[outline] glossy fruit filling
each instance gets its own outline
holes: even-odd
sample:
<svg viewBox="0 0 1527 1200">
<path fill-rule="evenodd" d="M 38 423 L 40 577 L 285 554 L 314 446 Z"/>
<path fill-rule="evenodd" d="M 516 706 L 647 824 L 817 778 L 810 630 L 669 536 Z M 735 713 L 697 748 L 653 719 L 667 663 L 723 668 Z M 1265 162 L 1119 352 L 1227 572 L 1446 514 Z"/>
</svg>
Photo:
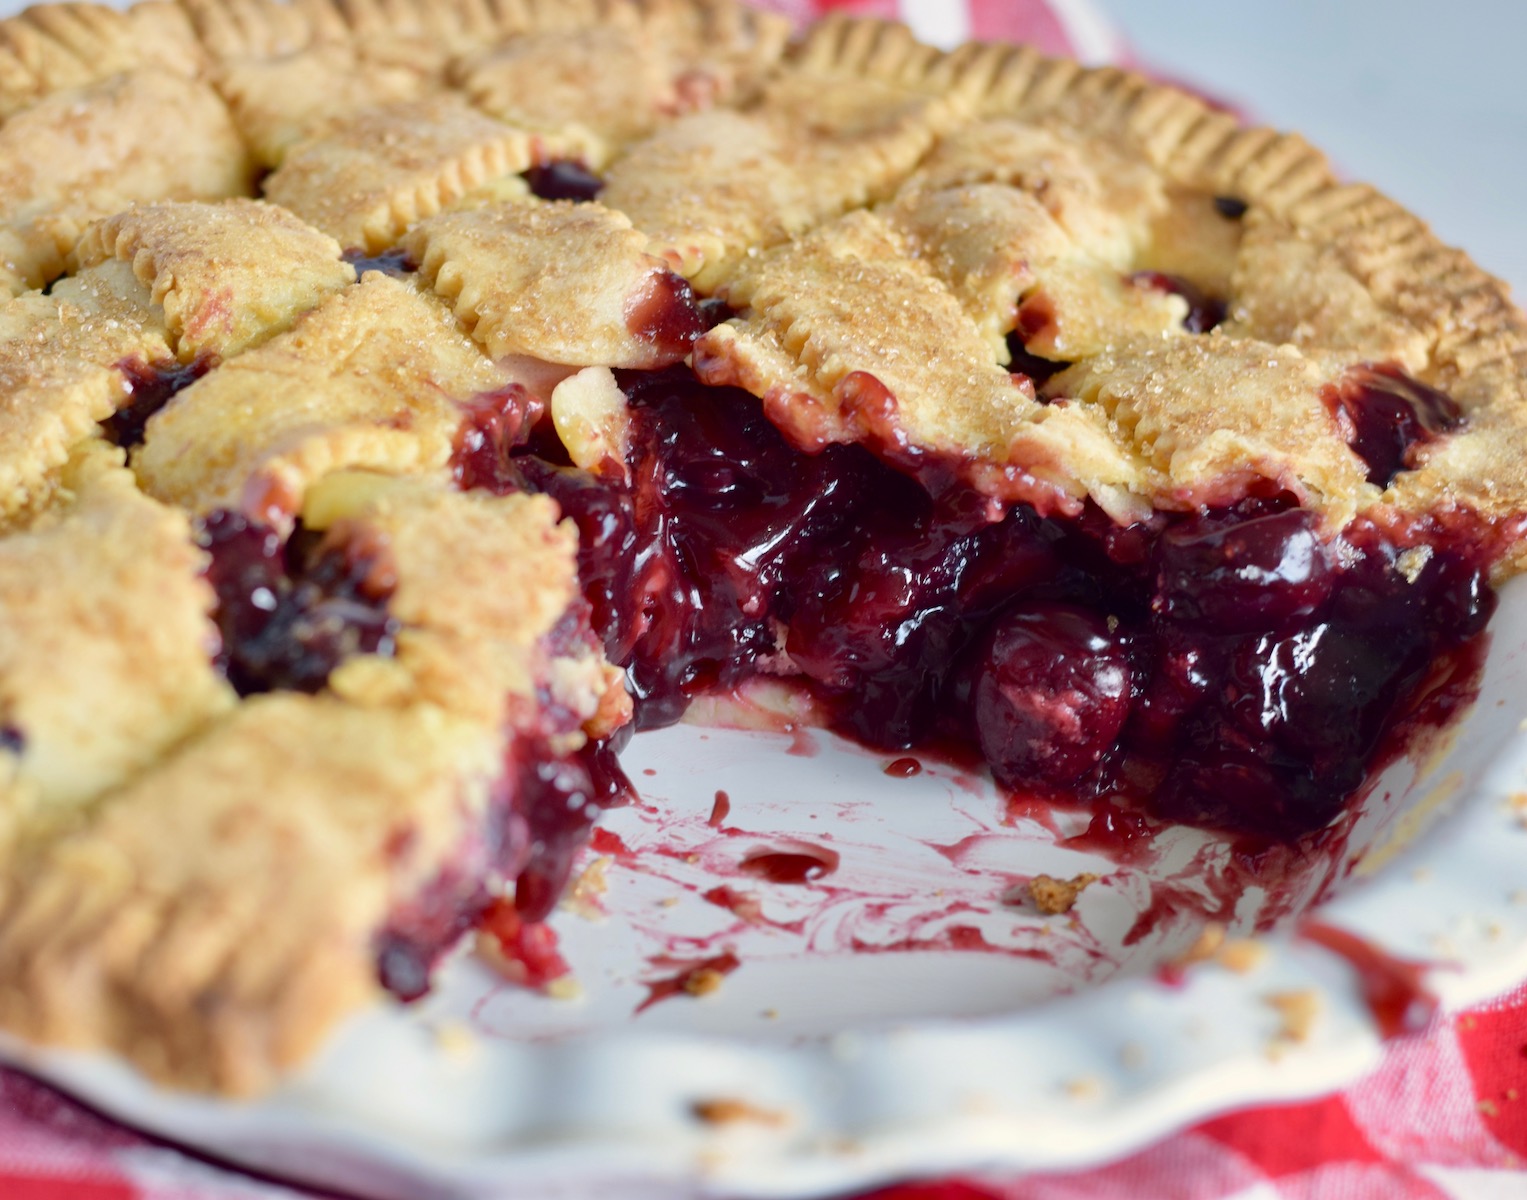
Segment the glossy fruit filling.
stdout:
<svg viewBox="0 0 1527 1200">
<path fill-rule="evenodd" d="M 435 964 L 466 934 L 480 927 L 506 943 L 512 935 L 516 945 L 504 945 L 505 952 L 525 965 L 523 941 L 547 917 L 567 886 L 574 859 L 599 813 L 630 798 L 632 791 L 609 743 L 593 740 L 572 754 L 556 753 L 544 735 L 524 734 L 512 740 L 504 774 L 490 802 L 484 827 L 414 899 L 394 910 L 376 941 L 378 979 L 400 1000 L 411 1001 L 428 993 Z M 490 880 L 514 881 L 513 909 L 493 893 Z"/>
<path fill-rule="evenodd" d="M 504 954 L 528 974 L 527 983 L 544 984 L 560 973 L 553 938 L 538 928 L 566 890 L 576 856 L 600 814 L 635 797 L 616 755 L 630 733 L 623 730 L 610 739 L 590 739 L 571 752 L 556 747 L 580 727 L 580 716 L 557 704 L 549 688 L 541 687 L 533 711 L 515 711 L 502 775 L 487 803 L 485 819 L 452 861 L 410 902 L 394 910 L 376 942 L 379 980 L 398 998 L 411 1001 L 427 993 L 435 963 L 466 933 L 477 928 L 499 942 Z M 586 606 L 579 600 L 541 642 L 545 662 L 595 648 Z M 497 885 L 512 883 L 512 901 L 495 894 Z"/>
<path fill-rule="evenodd" d="M 391 588 L 390 573 L 378 569 L 377 552 L 364 545 L 326 540 L 301 532 L 285 540 L 276 530 L 228 510 L 218 510 L 199 523 L 196 538 L 209 555 L 207 576 L 218 598 L 214 616 L 222 639 L 217 661 L 240 696 L 279 689 L 313 693 L 321 689 L 340 660 L 355 654 L 391 654 L 399 625 L 385 607 Z"/>
<path fill-rule="evenodd" d="M 1184 822 L 1287 843 L 1330 822 L 1362 783 L 1387 737 L 1437 686 L 1472 687 L 1465 663 L 1494 606 L 1485 551 L 1423 524 L 1401 531 L 1358 521 L 1333 540 L 1289 495 L 1271 491 L 1200 513 L 1164 513 L 1123 528 L 1090 506 L 1077 517 L 1043 516 L 1021 504 L 1002 514 L 963 485 L 913 480 L 853 445 L 806 455 L 789 445 L 746 392 L 701 386 L 685 367 L 618 376 L 630 403 L 629 462 L 597 473 L 576 469 L 544 427 L 515 449 L 457 462 L 464 485 L 547 492 L 580 529 L 582 583 L 609 657 L 627 670 L 639 729 L 675 722 L 693 698 L 767 673 L 799 678 L 828 706 L 840 731 L 883 749 L 945 747 L 980 756 L 1003 787 L 1084 803 L 1109 800 Z M 1356 371 L 1331 402 L 1350 409 L 1354 446 L 1380 473 L 1458 422 L 1449 401 L 1386 367 Z"/>
<path fill-rule="evenodd" d="M 187 387 L 207 371 L 212 364 L 206 359 L 198 359 L 188 364 L 174 362 L 149 364 L 134 359 L 120 363 L 117 368 L 122 372 L 127 398 L 112 415 L 100 423 L 103 435 L 114 444 L 128 450 L 142 443 L 148 421 L 177 393 Z"/>
<path fill-rule="evenodd" d="M 1350 448 L 1368 465 L 1368 482 L 1386 488 L 1401 471 L 1413 467 L 1416 450 L 1462 426 L 1462 413 L 1451 398 L 1412 379 L 1392 365 L 1358 367 L 1348 372 L 1340 383 L 1327 389 L 1325 400 Z"/>
<path fill-rule="evenodd" d="M 566 200 L 584 202 L 595 199 L 604 186 L 603 179 L 580 162 L 573 160 L 552 160 L 527 169 L 522 176 L 533 195 L 546 200 Z"/>
</svg>

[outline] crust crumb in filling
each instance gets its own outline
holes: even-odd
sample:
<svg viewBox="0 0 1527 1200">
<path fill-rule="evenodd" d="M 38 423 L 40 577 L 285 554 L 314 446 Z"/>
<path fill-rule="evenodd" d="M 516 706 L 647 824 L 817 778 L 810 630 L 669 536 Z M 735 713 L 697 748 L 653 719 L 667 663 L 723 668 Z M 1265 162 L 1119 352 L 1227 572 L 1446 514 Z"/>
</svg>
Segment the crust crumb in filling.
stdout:
<svg viewBox="0 0 1527 1200">
<path fill-rule="evenodd" d="M 727 0 L 519 4 L 154 0 L 129 9 L 42 5 L 0 25 L 0 1024 L 38 1041 L 112 1049 L 172 1084 L 250 1094 L 273 1085 L 361 1004 L 423 996 L 443 955 L 471 940 L 513 978 L 562 996 L 577 990 L 548 925 L 595 820 L 633 795 L 616 756 L 630 732 L 674 723 L 695 703 L 765 677 L 826 724 L 879 750 L 979 757 L 1001 789 L 1097 812 L 1119 844 L 1175 821 L 1223 832 L 1244 848 L 1314 844 L 1414 731 L 1452 721 L 1474 694 L 1496 587 L 1527 560 L 1527 327 L 1499 284 L 1373 188 L 1340 182 L 1302 139 L 1247 128 L 1169 86 L 993 44 L 937 52 L 888 22 L 837 17 L 803 31 Z M 739 963 L 733 953 L 662 964 L 646 1002 L 713 991 Z M 1094 875 L 1028 883 L 1040 912 L 1065 914 Z M 738 1100 L 697 1101 L 701 1122 L 775 1121 Z M 1273 999 L 1297 1039 L 1313 1018 L 1296 998 Z M 602 881 L 591 867 L 571 895 L 592 909 Z M 1235 940 L 1191 952 L 1233 965 Z M 789 855 L 813 879 L 837 861 Z"/>
</svg>

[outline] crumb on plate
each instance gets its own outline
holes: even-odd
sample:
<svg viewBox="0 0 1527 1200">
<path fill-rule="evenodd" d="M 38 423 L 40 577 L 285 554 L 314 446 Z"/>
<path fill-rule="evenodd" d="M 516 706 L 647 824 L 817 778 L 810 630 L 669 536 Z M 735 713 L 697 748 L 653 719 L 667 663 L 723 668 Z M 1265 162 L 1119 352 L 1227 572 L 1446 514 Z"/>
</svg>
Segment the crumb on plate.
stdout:
<svg viewBox="0 0 1527 1200">
<path fill-rule="evenodd" d="M 1058 915 L 1068 913 L 1075 904 L 1081 892 L 1100 878 L 1095 873 L 1081 873 L 1068 880 L 1057 879 L 1046 874 L 1037 875 L 1027 883 L 1028 892 L 1038 910 L 1047 915 Z"/>
<path fill-rule="evenodd" d="M 1281 1025 L 1274 1041 L 1284 1043 L 1302 1043 L 1307 1041 L 1320 1011 L 1321 1001 L 1319 993 L 1313 989 L 1306 988 L 1272 993 L 1263 997 L 1263 1002 L 1279 1014 Z"/>
<path fill-rule="evenodd" d="M 697 1099 L 690 1106 L 691 1115 L 697 1120 L 710 1125 L 734 1125 L 740 1123 L 748 1123 L 772 1127 L 781 1127 L 789 1123 L 788 1114 L 779 1110 L 760 1107 L 748 1101 L 731 1097 Z"/>
</svg>

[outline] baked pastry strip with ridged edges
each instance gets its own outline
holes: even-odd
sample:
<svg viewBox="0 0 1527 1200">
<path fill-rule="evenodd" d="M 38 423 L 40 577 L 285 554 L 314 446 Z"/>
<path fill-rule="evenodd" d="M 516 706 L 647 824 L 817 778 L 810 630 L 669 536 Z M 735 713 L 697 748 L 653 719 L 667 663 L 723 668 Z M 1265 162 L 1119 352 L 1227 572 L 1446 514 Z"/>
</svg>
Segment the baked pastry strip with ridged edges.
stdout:
<svg viewBox="0 0 1527 1200">
<path fill-rule="evenodd" d="M 432 295 L 380 272 L 368 272 L 357 286 L 332 294 L 283 333 L 235 358 L 180 392 L 149 422 L 143 446 L 132 456 L 134 469 L 148 494 L 201 515 L 230 508 L 285 531 L 293 526 L 308 486 L 331 471 L 358 467 L 403 474 L 444 470 L 471 401 L 503 390 L 513 382 L 510 374 L 490 361 L 459 328 L 448 308 Z"/>
<path fill-rule="evenodd" d="M 70 827 L 96 798 L 138 774 L 231 708 L 236 697 L 211 661 L 218 637 L 210 616 L 215 597 L 204 576 L 206 555 L 193 544 L 190 521 L 180 510 L 159 504 L 139 492 L 119 450 L 94 438 L 80 444 L 60 471 L 55 490 L 40 511 L 0 540 L 0 726 L 5 730 L 4 773 L 0 788 L 0 878 L 9 872 L 12 853 L 24 852 L 27 842 Z"/>
<path fill-rule="evenodd" d="M 499 731 L 427 705 L 372 710 L 334 698 L 286 692 L 253 697 L 239 704 L 227 718 L 97 804 L 93 819 L 10 864 L 0 925 L 0 1021 L 22 1035 L 56 1044 L 114 1049 L 155 1079 L 243 1094 L 269 1087 L 278 1070 L 305 1058 L 338 1018 L 377 992 L 372 944 L 392 909 L 425 887 L 482 818 L 502 759 Z"/>
<path fill-rule="evenodd" d="M 75 247 L 71 257 L 80 271 L 114 260 L 129 264 L 161 313 L 166 332 L 181 362 L 230 358 L 286 330 L 299 315 L 317 306 L 326 296 L 356 282 L 355 268 L 341 259 L 341 246 L 276 205 L 238 198 L 219 204 L 200 202 L 165 203 L 135 207 L 90 226 Z"/>
<path fill-rule="evenodd" d="M 452 65 L 450 77 L 478 107 L 513 124 L 589 148 L 588 163 L 598 169 L 627 146 L 655 131 L 663 122 L 688 112 L 747 99 L 783 51 L 787 25 L 776 17 L 734 4 L 619 6 L 591 30 L 555 29 L 523 33 L 492 49 L 468 56 Z"/>
<path fill-rule="evenodd" d="M 0 285 L 15 293 L 47 283 L 62 273 L 66 256 L 90 221 L 143 201 L 219 198 L 249 194 L 253 168 L 224 103 L 206 83 L 179 75 L 145 69 L 112 76 L 79 88 L 54 91 L 0 124 L 0 157 L 9 164 L 0 181 Z M 179 135 L 165 142 L 153 132 L 169 126 Z M 69 154 L 57 153 L 61 143 L 69 145 Z"/>
<path fill-rule="evenodd" d="M 428 72 L 405 65 L 381 65 L 364 62 L 350 43 L 324 43 L 274 58 L 239 58 L 221 63 L 211 72 L 212 81 L 225 100 L 257 163 L 266 170 L 278 166 L 289 149 L 330 121 L 353 116 L 380 105 L 417 101 L 437 86 Z"/>
<path fill-rule="evenodd" d="M 432 217 L 415 224 L 399 244 L 493 360 L 525 356 L 550 364 L 581 366 L 589 364 L 652 369 L 683 360 L 704 324 L 688 285 L 648 250 L 648 241 L 623 214 L 596 203 L 509 203 Z"/>
<path fill-rule="evenodd" d="M 971 44 L 944 55 L 921 45 L 901 25 L 833 16 L 809 29 L 793 60 L 814 69 L 853 72 L 914 87 L 946 87 L 964 96 L 977 89 L 979 111 L 1106 141 L 1155 167 L 1169 183 L 1244 205 L 1253 235 L 1245 251 L 1263 261 L 1287 254 L 1317 264 L 1311 319 L 1296 322 L 1275 315 L 1280 299 L 1255 290 L 1240 311 L 1234 287 L 1224 335 L 1266 337 L 1309 353 L 1333 349 L 1348 363 L 1396 361 L 1423 382 L 1448 394 L 1463 409 L 1467 425 L 1421 450 L 1416 468 L 1400 472 L 1378 500 L 1361 494 L 1335 506 L 1333 517 L 1372 505 L 1408 518 L 1464 511 L 1501 525 L 1502 572 L 1516 571 L 1527 558 L 1520 532 L 1527 488 L 1527 319 L 1511 302 L 1508 289 L 1459 251 L 1442 245 L 1419 218 L 1368 185 L 1339 182 L 1323 156 L 1298 136 L 1243 125 L 1184 92 L 1113 67 L 1085 68 L 1069 61 L 1045 59 L 1027 47 Z M 1187 418 L 1213 424 L 1218 396 L 1181 399 Z M 1322 297 L 1364 295 L 1356 322 L 1342 318 Z M 1302 431 L 1313 445 L 1338 436 L 1329 423 L 1313 420 Z M 1264 276 L 1263 289 L 1280 286 Z"/>
<path fill-rule="evenodd" d="M 444 93 L 421 100 L 365 110 L 290 148 L 264 185 L 265 196 L 338 240 L 343 246 L 373 254 L 389 248 L 416 222 L 454 206 L 475 191 L 501 179 L 518 175 L 548 155 L 538 136 L 487 117 L 453 95 Z M 577 157 L 577 147 L 566 147 L 567 157 Z"/>
<path fill-rule="evenodd" d="M 757 102 L 740 111 L 720 108 L 678 118 L 610 164 L 601 201 L 626 214 L 674 268 L 705 293 L 717 288 L 751 253 L 781 244 L 838 214 L 889 195 L 943 134 L 958 126 L 972 111 L 960 90 L 936 92 L 889 80 L 785 70 L 770 80 Z"/>
<path fill-rule="evenodd" d="M 88 3 L 37 4 L 0 23 L 0 119 L 6 118 L 57 91 L 83 87 L 121 73 L 144 69 L 189 77 L 199 74 L 208 58 L 184 8 L 165 0 L 151 0 L 123 9 Z"/>
<path fill-rule="evenodd" d="M 57 475 L 79 443 L 96 435 L 98 423 L 110 417 L 131 394 L 127 370 L 136 364 L 148 369 L 176 364 L 164 321 L 147 288 L 134 275 L 130 265 L 112 260 L 57 282 L 46 295 L 38 290 L 0 300 L 0 516 L 11 520 L 46 501 L 57 482 Z"/>
</svg>

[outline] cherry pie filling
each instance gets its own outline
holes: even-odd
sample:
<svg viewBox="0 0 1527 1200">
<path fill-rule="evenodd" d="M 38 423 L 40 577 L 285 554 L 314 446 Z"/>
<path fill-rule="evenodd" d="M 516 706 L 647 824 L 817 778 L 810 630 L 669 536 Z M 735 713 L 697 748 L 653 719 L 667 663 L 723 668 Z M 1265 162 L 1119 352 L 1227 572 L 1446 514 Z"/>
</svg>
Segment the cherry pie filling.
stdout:
<svg viewBox="0 0 1527 1200">
<path fill-rule="evenodd" d="M 1016 504 L 1004 513 L 931 462 L 915 478 L 845 444 L 806 455 L 790 445 L 745 391 L 701 385 L 687 368 L 617 374 L 631 407 L 630 459 L 593 473 L 576 468 L 544 428 L 498 458 L 458 456 L 463 485 L 549 493 L 580 528 L 582 583 L 609 658 L 627 670 L 639 730 L 676 722 L 696 695 L 735 688 L 758 674 L 796 677 L 825 703 L 839 732 L 884 750 L 951 748 L 979 756 L 1003 787 L 1080 803 L 1114 801 L 1153 815 L 1267 842 L 1290 843 L 1330 823 L 1366 779 L 1388 737 L 1424 704 L 1444 697 L 1449 712 L 1472 696 L 1481 634 L 1496 603 L 1487 577 L 1493 550 L 1439 518 L 1390 527 L 1359 519 L 1332 539 L 1313 513 L 1271 485 L 1223 507 L 1119 526 L 1092 505 L 1072 519 Z M 1453 402 L 1390 367 L 1356 368 L 1327 399 L 1376 481 L 1388 482 L 1423 443 L 1460 425 Z"/>
</svg>

